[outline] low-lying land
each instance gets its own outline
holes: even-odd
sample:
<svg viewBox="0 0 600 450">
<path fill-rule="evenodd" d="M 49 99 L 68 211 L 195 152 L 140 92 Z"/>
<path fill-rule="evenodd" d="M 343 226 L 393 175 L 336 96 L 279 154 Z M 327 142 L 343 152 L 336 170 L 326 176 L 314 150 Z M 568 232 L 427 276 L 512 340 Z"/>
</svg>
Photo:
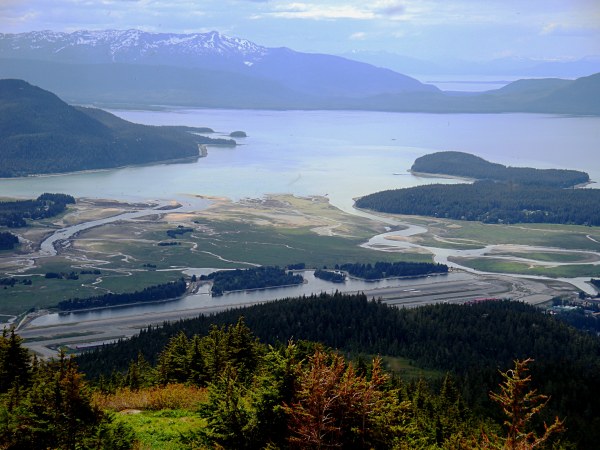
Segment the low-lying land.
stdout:
<svg viewBox="0 0 600 450">
<path fill-rule="evenodd" d="M 409 261 L 430 262 L 443 256 L 463 266 L 503 273 L 521 273 L 554 277 L 599 276 L 597 264 L 600 260 L 600 231 L 597 227 L 539 224 L 503 225 L 410 216 L 394 216 L 398 222 L 424 226 L 424 232 L 408 236 L 388 236 L 387 242 L 397 246 L 365 248 L 360 246 L 374 235 L 388 231 L 382 223 L 345 213 L 329 204 L 328 199 L 319 197 L 297 198 L 287 194 L 232 202 L 225 199 L 211 199 L 212 205 L 204 210 L 180 212 L 176 209 L 149 210 L 149 205 L 127 204 L 104 200 L 80 199 L 66 211 L 55 217 L 32 222 L 30 226 L 18 229 L 21 243 L 13 250 L 0 253 L 0 278 L 31 280 L 31 284 L 20 283 L 4 286 L 0 314 L 18 315 L 35 308 L 49 308 L 68 298 L 89 298 L 107 294 L 139 291 L 149 286 L 176 281 L 190 268 L 228 269 L 261 266 L 281 266 L 303 262 L 310 268 L 333 267 L 337 264 Z M 39 244 L 48 235 L 67 226 L 116 215 L 133 209 L 148 209 L 148 215 L 124 221 L 116 221 L 82 231 L 69 239 L 68 245 L 61 246 L 57 255 L 45 257 L 39 253 Z M 77 277 L 47 278 L 46 273 L 76 273 Z M 487 266 L 474 266 L 471 258 L 483 258 Z M 175 242 L 180 245 L 160 246 L 163 242 Z M 461 250 L 476 252 L 471 255 L 461 254 Z"/>
<path fill-rule="evenodd" d="M 320 267 L 348 261 L 375 262 L 381 260 L 431 261 L 431 256 L 415 252 L 390 255 L 358 247 L 362 242 L 374 234 L 385 231 L 382 225 L 374 221 L 349 215 L 333 207 L 323 198 L 296 198 L 292 196 L 275 196 L 260 200 L 246 200 L 236 203 L 216 198 L 208 209 L 198 211 L 150 210 L 147 216 L 131 220 L 113 222 L 85 230 L 70 238 L 70 244 L 61 248 L 56 256 L 39 255 L 39 243 L 51 233 L 65 227 L 119 214 L 134 209 L 145 209 L 150 205 L 136 205 L 100 200 L 81 199 L 60 216 L 35 222 L 28 227 L 19 229 L 21 244 L 12 251 L 0 253 L 0 277 L 21 277 L 33 280 L 30 286 L 17 284 L 4 290 L 0 313 L 16 315 L 33 308 L 48 308 L 67 298 L 86 298 L 111 293 L 132 292 L 153 285 L 177 280 L 187 268 L 208 268 L 223 269 L 273 265 L 283 266 L 303 260 L 310 267 Z M 78 279 L 45 278 L 46 273 L 67 273 L 85 271 Z M 165 241 L 180 243 L 175 246 L 160 246 Z M 194 230 L 183 234 L 172 233 L 178 229 Z"/>
</svg>

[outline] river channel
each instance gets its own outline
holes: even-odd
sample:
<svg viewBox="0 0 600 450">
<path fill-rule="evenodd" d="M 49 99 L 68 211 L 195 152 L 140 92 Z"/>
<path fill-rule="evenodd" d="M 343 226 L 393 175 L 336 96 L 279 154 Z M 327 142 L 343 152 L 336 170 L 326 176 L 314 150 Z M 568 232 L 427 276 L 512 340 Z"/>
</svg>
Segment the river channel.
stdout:
<svg viewBox="0 0 600 450">
<path fill-rule="evenodd" d="M 196 203 L 198 195 L 223 196 L 236 200 L 247 197 L 256 198 L 275 193 L 327 196 L 332 204 L 347 212 L 357 213 L 353 208 L 353 198 L 380 190 L 413 186 L 429 183 L 456 183 L 457 180 L 418 177 L 407 173 L 415 158 L 428 153 L 445 150 L 467 151 L 505 165 L 586 170 L 595 181 L 600 180 L 600 165 L 595 157 L 600 139 L 600 117 L 574 117 L 531 114 L 416 114 L 344 111 L 173 110 L 158 111 L 112 111 L 127 120 L 153 125 L 207 126 L 216 129 L 215 138 L 234 130 L 244 130 L 248 135 L 234 148 L 208 147 L 208 156 L 192 163 L 161 164 L 82 173 L 0 180 L 0 193 L 4 196 L 30 198 L 45 192 L 64 192 L 75 196 L 138 202 L 177 200 L 180 204 L 203 208 Z M 59 231 L 43 244 L 42 253 L 50 256 L 56 244 L 85 229 L 113 221 L 142 216 L 157 211 L 137 210 L 120 216 L 87 223 Z M 204 293 L 177 301 L 147 306 L 71 314 L 75 318 L 82 314 L 94 315 L 140 313 L 139 308 L 185 308 L 188 302 L 213 301 Z M 295 287 L 250 293 L 228 294 L 234 302 L 243 303 L 245 297 L 296 296 Z M 425 247 L 434 254 L 437 262 L 446 262 L 450 256 L 464 256 L 465 251 Z M 382 234 L 365 244 L 381 250 L 406 243 L 390 241 Z M 309 281 L 300 294 L 341 288 Z M 580 280 L 567 280 L 589 293 L 590 287 Z M 413 226 L 403 233 L 419 233 L 423 230 Z M 348 290 L 361 290 L 367 287 L 351 286 Z M 386 223 L 395 224 L 393 220 L 379 218 Z M 36 320 L 53 320 L 51 315 Z"/>
</svg>

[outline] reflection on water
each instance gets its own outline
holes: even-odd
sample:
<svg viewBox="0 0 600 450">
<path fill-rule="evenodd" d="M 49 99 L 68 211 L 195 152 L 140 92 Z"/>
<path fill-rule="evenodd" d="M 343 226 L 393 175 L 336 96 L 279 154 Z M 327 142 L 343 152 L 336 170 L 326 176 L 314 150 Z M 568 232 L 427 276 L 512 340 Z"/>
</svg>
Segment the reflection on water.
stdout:
<svg viewBox="0 0 600 450">
<path fill-rule="evenodd" d="M 440 283 L 470 279 L 471 275 L 464 273 L 452 273 L 424 278 L 400 279 L 388 279 L 369 282 L 356 279 L 347 279 L 345 283 L 331 283 L 314 277 L 314 271 L 301 271 L 307 283 L 296 286 L 230 293 L 220 297 L 211 297 L 208 292 L 209 286 L 205 284 L 197 294 L 187 296 L 177 300 L 166 302 L 124 307 L 119 307 L 69 313 L 56 313 L 39 317 L 32 322 L 30 326 L 41 326 L 60 325 L 77 322 L 133 316 L 138 316 L 148 313 L 185 310 L 213 306 L 221 306 L 236 307 L 254 303 L 290 297 L 296 297 L 324 292 L 332 293 L 337 290 L 341 292 L 364 292 L 368 295 L 369 290 L 388 287 L 405 287 L 411 289 L 425 282 L 430 283 Z M 200 273 L 191 269 L 190 273 Z"/>
<path fill-rule="evenodd" d="M 150 165 L 88 173 L 0 180 L 0 190 L 4 196 L 33 197 L 45 192 L 64 192 L 79 197 L 106 198 L 129 201 L 156 199 L 192 201 L 194 195 L 226 196 L 235 199 L 246 197 L 256 198 L 268 193 L 289 193 L 299 195 L 328 195 L 334 205 L 348 211 L 352 204 L 352 198 L 385 189 L 414 186 L 427 183 L 456 181 L 394 175 L 405 174 L 417 157 L 436 151 L 455 150 L 473 153 L 495 162 L 516 166 L 552 167 L 586 170 L 594 180 L 600 180 L 600 164 L 593 164 L 600 139 L 600 117 L 571 117 L 529 114 L 423 114 L 346 111 L 292 111 L 179 110 L 175 111 L 115 111 L 118 115 L 132 121 L 154 125 L 171 124 L 211 127 L 219 131 L 213 137 L 238 128 L 249 133 L 236 148 L 209 146 L 208 156 L 192 163 Z"/>
</svg>

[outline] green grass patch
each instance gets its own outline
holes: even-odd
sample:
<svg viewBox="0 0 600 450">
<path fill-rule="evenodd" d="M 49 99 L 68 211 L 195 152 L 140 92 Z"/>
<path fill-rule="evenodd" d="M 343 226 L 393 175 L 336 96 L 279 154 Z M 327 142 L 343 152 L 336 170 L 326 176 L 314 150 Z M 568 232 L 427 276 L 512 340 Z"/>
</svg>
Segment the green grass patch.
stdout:
<svg viewBox="0 0 600 450">
<path fill-rule="evenodd" d="M 115 414 L 115 421 L 127 424 L 134 430 L 137 439 L 142 449 L 155 450 L 180 450 L 193 448 L 194 436 L 197 431 L 206 425 L 205 420 L 200 418 L 197 414 L 184 410 L 161 410 L 159 411 L 146 411 L 135 414 Z"/>
<path fill-rule="evenodd" d="M 417 240 L 418 244 L 429 247 L 449 249 L 464 250 L 470 250 L 479 249 L 484 247 L 484 245 L 475 243 L 469 243 L 454 241 L 456 242 L 445 241 L 441 241 L 434 238 L 428 235 L 424 235 L 424 237 L 418 237 Z"/>
<path fill-rule="evenodd" d="M 60 264 L 54 261 L 50 264 L 31 270 L 32 274 L 26 274 L 25 278 L 32 279 L 32 284 L 28 286 L 17 283 L 14 287 L 0 288 L 0 295 L 2 299 L 0 306 L 0 314 L 6 314 L 17 315 L 32 308 L 52 308 L 60 301 L 72 298 L 86 298 L 105 294 L 108 290 L 115 293 L 132 292 L 153 285 L 175 280 L 181 277 L 181 272 L 177 271 L 159 272 L 146 270 L 137 272 L 123 273 L 104 271 L 99 275 L 79 275 L 79 280 L 59 279 L 45 279 L 44 272 L 69 272 L 73 270 L 81 270 L 66 264 Z M 102 282 L 96 285 L 97 289 L 92 285 L 98 277 L 102 277 Z"/>
<path fill-rule="evenodd" d="M 474 240 L 486 244 L 506 244 L 540 246 L 578 250 L 589 250 L 600 251 L 600 243 L 593 241 L 587 237 L 588 235 L 600 242 L 600 228 L 596 227 L 573 226 L 565 225 L 531 224 L 503 225 L 485 224 L 477 222 L 453 221 L 452 223 L 459 226 L 446 228 L 445 238 L 457 238 Z"/>
<path fill-rule="evenodd" d="M 457 263 L 473 269 L 488 272 L 515 274 L 536 275 L 558 278 L 563 277 L 569 278 L 576 277 L 600 277 L 600 266 L 590 264 L 570 265 L 564 265 L 552 267 L 537 266 L 533 266 L 523 263 L 491 258 L 450 258 L 450 260 Z"/>
<path fill-rule="evenodd" d="M 600 278 L 600 266 L 589 264 L 583 264 L 579 265 L 565 265 L 548 268 L 538 267 L 531 269 L 530 273 L 537 275 L 543 275 L 556 278 L 563 277 L 571 278 L 574 277 L 581 277 Z"/>
<path fill-rule="evenodd" d="M 277 265 L 282 266 L 297 262 L 305 262 L 308 267 L 321 267 L 325 265 L 330 266 L 347 262 L 409 261 L 432 262 L 431 256 L 426 254 L 388 253 L 358 247 L 365 239 L 334 236 L 321 236 L 316 234 L 308 228 L 288 228 L 264 226 L 257 226 L 252 224 L 224 222 L 210 222 L 210 226 L 217 231 L 218 236 L 201 236 L 197 241 L 199 250 L 207 250 L 218 246 L 218 254 L 224 258 L 239 261 L 246 261 L 264 265 Z"/>
<path fill-rule="evenodd" d="M 583 262 L 589 259 L 589 255 L 581 253 L 548 252 L 503 252 L 501 253 L 494 253 L 494 256 L 510 256 L 544 262 L 556 262 L 560 263 L 577 262 Z"/>
<path fill-rule="evenodd" d="M 429 380 L 442 378 L 444 374 L 439 371 L 429 369 L 425 369 L 414 366 L 410 360 L 405 358 L 399 357 L 384 356 L 382 359 L 383 366 L 386 370 L 394 373 L 404 380 L 411 381 L 422 379 L 427 379 Z"/>
</svg>

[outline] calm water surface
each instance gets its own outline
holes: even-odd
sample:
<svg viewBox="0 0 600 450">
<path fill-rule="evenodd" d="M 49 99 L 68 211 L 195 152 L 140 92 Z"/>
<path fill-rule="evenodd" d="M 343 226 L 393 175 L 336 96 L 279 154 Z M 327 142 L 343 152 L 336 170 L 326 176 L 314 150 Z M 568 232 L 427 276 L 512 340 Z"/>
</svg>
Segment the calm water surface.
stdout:
<svg viewBox="0 0 600 450">
<path fill-rule="evenodd" d="M 66 175 L 0 180 L 0 195 L 30 197 L 46 192 L 63 192 L 78 196 L 108 198 L 124 200 L 177 199 L 184 201 L 194 194 L 224 196 L 232 198 L 257 197 L 270 193 L 292 193 L 298 195 L 328 195 L 333 204 L 346 210 L 351 208 L 352 198 L 379 190 L 436 182 L 452 182 L 447 180 L 415 177 L 407 173 L 415 158 L 434 151 L 451 150 L 471 152 L 493 161 L 515 166 L 553 167 L 586 170 L 594 180 L 600 180 L 600 160 L 596 157 L 600 141 L 600 117 L 573 117 L 529 114 L 450 115 L 339 111 L 288 111 L 204 110 L 134 111 L 113 111 L 129 121 L 155 125 L 174 125 L 207 126 L 216 130 L 215 137 L 237 130 L 245 130 L 249 137 L 237 140 L 241 145 L 235 148 L 209 147 L 208 157 L 194 163 L 154 165 Z"/>
</svg>

